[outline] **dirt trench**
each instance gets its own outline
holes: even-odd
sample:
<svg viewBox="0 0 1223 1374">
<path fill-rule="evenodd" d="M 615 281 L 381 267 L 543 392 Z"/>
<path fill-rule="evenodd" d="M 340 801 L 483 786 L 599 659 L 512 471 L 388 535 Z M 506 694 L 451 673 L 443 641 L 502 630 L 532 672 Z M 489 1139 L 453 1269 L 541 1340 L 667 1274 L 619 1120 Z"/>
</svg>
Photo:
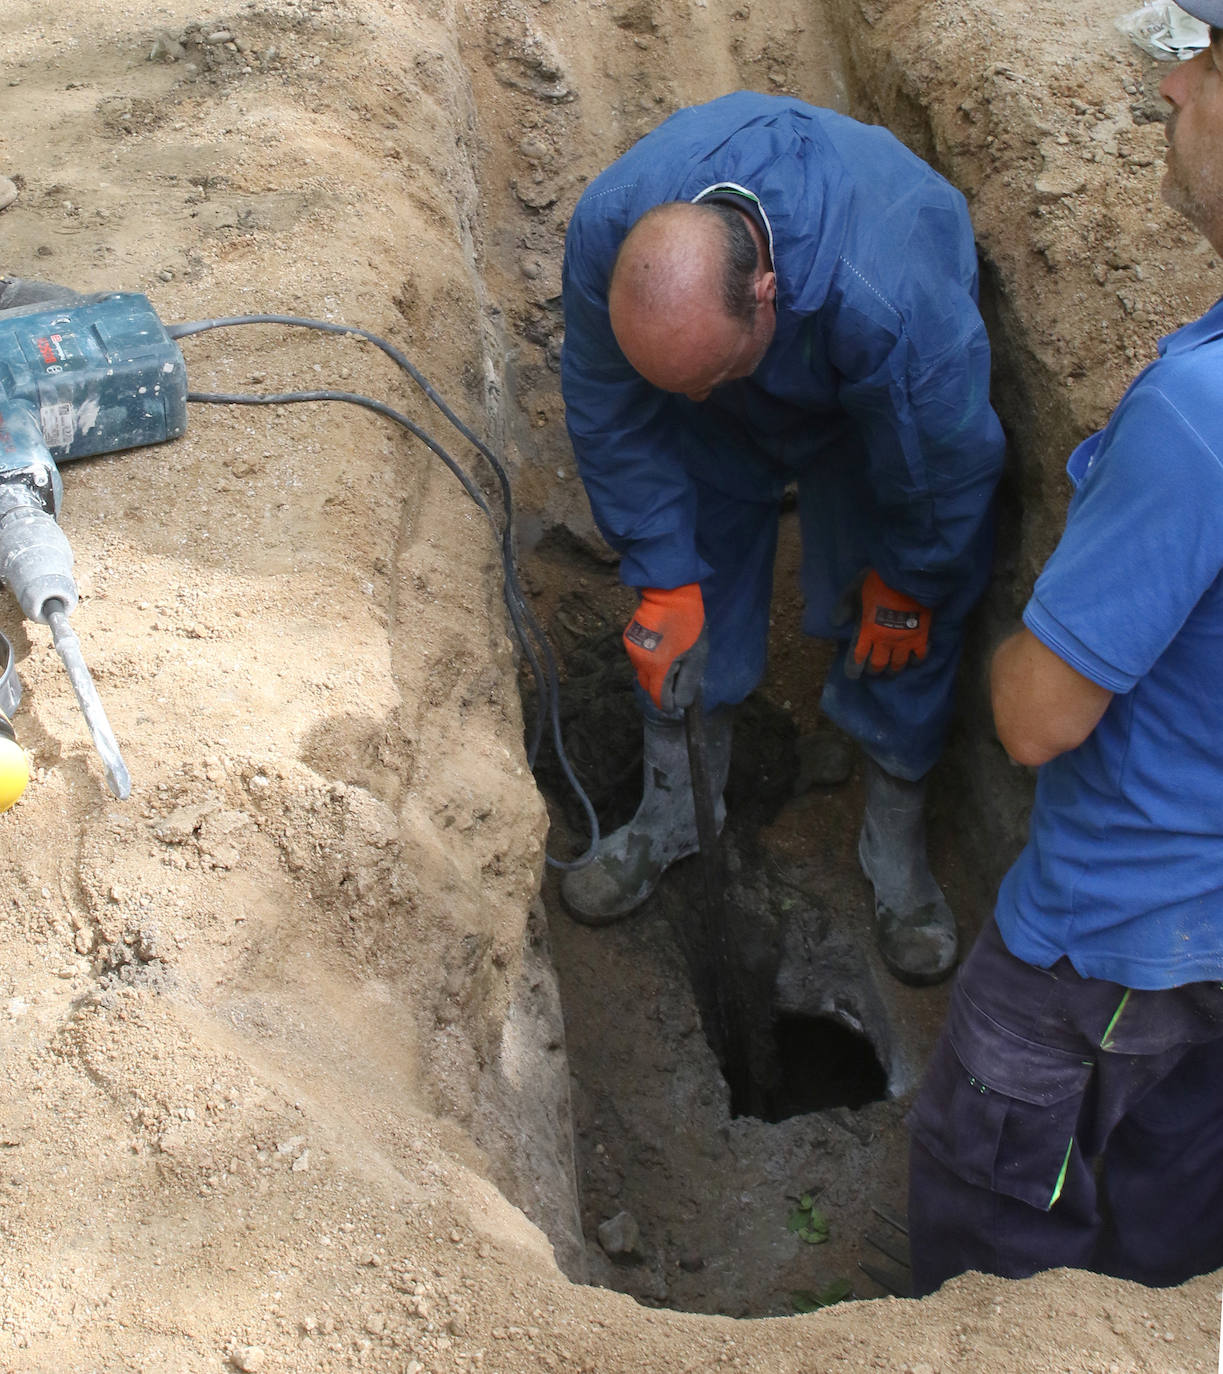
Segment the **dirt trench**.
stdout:
<svg viewBox="0 0 1223 1374">
<path fill-rule="evenodd" d="M 583 843 L 563 796 L 544 803 L 526 767 L 517 662 L 503 612 L 498 539 L 434 454 L 368 411 L 314 405 L 193 409 L 182 440 L 68 468 L 64 514 L 83 599 L 73 620 L 134 779 L 130 803 L 111 800 L 45 632 L 0 609 L 25 690 L 16 728 L 35 765 L 30 788 L 0 823 L 3 1092 L 0 1096 L 0 1368 L 17 1370 L 522 1371 L 909 1369 L 1025 1370 L 1188 1370 L 1206 1367 L 1218 1337 L 1214 1280 L 1159 1295 L 1079 1274 L 1010 1285 L 969 1275 L 922 1304 L 882 1299 L 773 1320 L 731 1321 L 708 1313 L 793 1314 L 847 1278 L 861 1297 L 879 1293 L 857 1267 L 874 1204 L 901 1207 L 901 1114 L 941 1004 L 878 979 L 864 934 L 868 895 L 853 862 L 859 779 L 794 793 L 794 742 L 814 733 L 819 650 L 800 641 L 790 596 L 776 603 L 772 664 L 739 765 L 731 880 L 765 915 L 760 964 L 789 1038 L 770 1068 L 771 1122 L 734 1109 L 705 1039 L 686 964 L 700 884 L 690 864 L 640 919 L 600 934 L 560 914 L 542 847 Z M 0 215 L 7 270 L 94 290 L 143 291 L 167 322 L 269 312 L 361 325 L 399 345 L 508 465 L 518 506 L 520 575 L 563 656 L 621 620 L 629 601 L 594 534 L 566 441 L 557 386 L 560 257 L 566 218 L 585 180 L 671 109 L 741 86 L 791 93 L 885 123 L 963 188 L 975 217 L 1011 456 L 999 567 L 964 676 L 964 708 L 935 795 L 935 864 L 970 932 L 1021 832 L 1030 778 L 1005 764 L 982 719 L 976 671 L 991 633 L 1017 609 L 1060 523 L 1064 454 L 1103 417 L 1158 335 L 1206 305 L 1219 265 L 1160 205 L 1156 73 L 1115 31 L 1106 7 L 904 0 L 809 5 L 718 0 L 570 5 L 553 0 L 267 0 L 201 9 L 186 0 L 101 0 L 57 11 L 16 0 L 0 13 L 6 81 L 0 155 L 19 195 Z M 388 399 L 497 491 L 478 455 L 368 343 L 264 324 L 184 340 L 191 385 L 226 392 L 345 385 Z M 860 1106 L 815 1103 L 784 1063 L 845 1055 L 803 1038 L 811 1011 L 861 1022 L 892 1096 Z M 813 1245 L 788 1226 L 806 1196 L 829 1220 L 829 1240 Z M 786 527 L 778 585 L 792 584 L 793 531 Z"/>
<path fill-rule="evenodd" d="M 942 1014 L 943 994 L 911 995 L 883 973 L 871 950 L 869 895 L 854 858 L 861 801 L 857 764 L 850 752 L 841 786 L 796 789 L 800 749 L 821 739 L 817 696 L 828 647 L 804 643 L 797 629 L 795 516 L 784 520 L 770 679 L 740 718 L 725 855 L 734 875 L 730 945 L 753 973 L 745 989 L 753 1027 L 752 1084 L 767 1085 L 767 1100 L 734 1102 L 706 1033 L 715 1009 L 698 918 L 704 900 L 698 864 L 683 864 L 641 914 L 621 927 L 592 931 L 574 925 L 561 904 L 553 874 L 543 884 L 549 946 L 559 977 L 571 1077 L 579 1203 L 584 1241 L 569 1273 L 660 1306 L 741 1316 L 794 1313 L 839 1296 L 876 1296 L 889 1290 L 858 1266 L 863 1258 L 903 1289 L 907 1274 L 866 1239 L 883 1238 L 903 1253 L 904 1237 L 872 1208 L 904 1216 L 903 1110 Z M 560 715 L 581 779 L 594 790 L 604 830 L 630 815 L 640 783 L 640 732 L 615 631 L 631 603 L 577 493 L 556 407 L 557 235 L 541 242 L 538 211 L 575 163 L 547 149 L 570 144 L 575 112 L 562 101 L 515 150 L 546 169 L 510 182 L 518 203 L 495 215 L 504 242 L 507 218 L 536 254 L 488 266 L 491 280 L 518 268 L 536 312 L 522 327 L 526 340 L 543 343 L 545 375 L 522 346 L 508 375 L 519 412 L 534 415 L 542 435 L 516 434 L 525 465 L 522 572 L 566 671 Z M 737 85 L 753 83 L 767 69 L 767 86 L 849 111 L 848 75 L 825 13 L 764 18 L 770 36 L 791 26 L 793 49 L 769 41 L 750 62 L 752 22 L 738 10 L 731 17 Z M 660 7 L 614 16 L 635 50 L 632 92 L 614 111 L 619 137 L 603 145 L 608 157 L 670 107 L 657 58 L 682 44 L 696 55 L 704 35 L 672 27 Z M 539 772 L 553 811 L 552 847 L 578 852 L 586 822 L 547 750 Z M 798 1220 L 805 1200 L 828 1227 L 798 1239 Z M 943 855 L 958 896 L 967 888 L 954 844 Z M 476 94 L 504 106 L 505 92 Z"/>
<path fill-rule="evenodd" d="M 543 889 L 568 1032 L 586 1273 L 647 1303 L 737 1315 L 780 1314 L 836 1294 L 874 1297 L 906 1279 L 886 1217 L 904 1214 L 904 1114 L 945 1009 L 946 989 L 909 992 L 887 977 L 869 947 L 870 898 L 854 857 L 861 802 L 859 764 L 850 754 L 839 786 L 811 786 L 798 777 L 802 757 L 828 743 L 817 705 L 828 652 L 798 634 L 793 517 L 784 517 L 768 676 L 738 725 L 727 837 L 731 939 L 743 976 L 763 1097 L 737 1102 L 703 1031 L 716 1019 L 700 920 L 705 897 L 698 860 L 682 865 L 629 924 L 591 932 L 568 919 L 551 874 Z M 968 194 L 982 246 L 983 304 L 996 346 L 995 395 L 1011 450 L 1002 496 L 997 573 L 971 632 L 956 733 L 932 784 L 932 857 L 970 944 L 1023 837 L 1032 776 L 1008 763 L 993 739 L 980 681 L 986 647 L 1014 620 L 1059 526 L 1065 498 L 1059 461 L 1106 413 L 1155 331 L 1176 326 L 1176 297 L 1143 289 L 1147 254 L 1177 246 L 1196 300 L 1208 304 L 1213 262 L 1158 204 L 1153 175 L 1162 130 L 1157 67 L 1110 33 L 1103 14 L 1036 6 L 1023 42 L 1009 13 L 916 16 L 913 6 L 831 4 L 792 20 L 801 41 L 767 66 L 768 85 L 888 126 Z M 624 702 L 628 677 L 605 660 L 631 605 L 574 495 L 563 435 L 542 423 L 547 386 L 524 393 L 544 431 L 540 469 L 557 464 L 542 501 L 532 485 L 526 572 L 551 632 L 583 677 L 561 701 L 607 829 L 630 815 L 639 783 L 636 721 Z M 583 821 L 556 772 L 541 774 L 557 833 L 580 850 Z M 795 1244 L 793 1229 L 810 1199 L 832 1222 L 818 1246 Z M 640 50 L 672 49 L 666 28 L 631 11 Z M 604 146 L 612 155 L 649 125 L 629 99 L 619 138 Z M 1098 63 L 1084 70 L 1071 54 L 1102 49 Z M 642 77 L 633 88 L 661 90 L 667 83 Z M 519 436 L 527 464 L 540 449 Z"/>
</svg>

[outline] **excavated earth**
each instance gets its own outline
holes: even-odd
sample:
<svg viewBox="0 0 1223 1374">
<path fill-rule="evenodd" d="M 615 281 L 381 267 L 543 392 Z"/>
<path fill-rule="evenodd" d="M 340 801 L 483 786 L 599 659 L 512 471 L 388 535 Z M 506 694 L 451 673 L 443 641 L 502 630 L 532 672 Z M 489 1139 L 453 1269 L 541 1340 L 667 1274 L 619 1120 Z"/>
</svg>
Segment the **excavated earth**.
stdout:
<svg viewBox="0 0 1223 1374">
<path fill-rule="evenodd" d="M 753 1008 L 754 1094 L 731 1093 L 705 1030 L 713 1017 L 699 866 L 683 864 L 633 921 L 594 931 L 568 920 L 544 856 L 579 853 L 586 823 L 545 742 L 534 780 L 527 749 L 539 708 L 504 609 L 500 481 L 471 435 L 506 465 L 514 493 L 519 576 L 565 672 L 559 707 L 574 764 L 610 825 L 631 805 L 637 759 L 614 633 L 631 602 L 592 526 L 565 433 L 558 386 L 560 265 L 566 219 L 586 180 L 674 108 L 741 87 L 792 94 L 887 126 L 964 191 L 976 226 L 999 409 L 1010 441 L 996 573 L 968 646 L 956 732 L 933 786 L 933 860 L 971 937 L 1022 837 L 1032 777 L 1006 763 L 984 711 L 980 669 L 989 644 L 1015 617 L 1062 524 L 1065 456 L 1103 419 L 1160 338 L 1218 297 L 1223 272 L 1207 245 L 1162 205 L 1162 69 L 1119 32 L 1105 0 L 590 0 L 262 0 L 202 7 L 185 0 L 89 0 L 70 8 L 7 0 L 0 11 L 0 171 L 17 193 L 0 212 L 0 270 L 96 291 L 143 292 L 168 323 L 268 314 L 364 328 L 406 354 L 428 391 L 369 341 L 280 322 L 218 328 L 182 340 L 193 392 L 358 392 L 402 412 L 427 443 L 383 414 L 332 400 L 247 407 L 192 404 L 183 438 L 65 467 L 63 512 L 82 600 L 72 620 L 134 783 L 128 801 L 113 798 L 49 633 L 0 596 L 24 696 L 14 722 L 34 765 L 29 789 L 0 822 L 0 1239 L 0 1369 L 7 1371 L 497 1371 L 854 1371 L 1180 1374 L 1217 1367 L 1219 1276 L 1163 1292 L 1065 1270 L 1017 1283 L 968 1274 L 922 1302 L 892 1296 L 859 1265 L 904 1274 L 876 1245 L 905 1206 L 903 1117 L 947 997 L 897 988 L 873 963 L 867 890 L 854 863 L 860 768 L 817 717 L 826 650 L 798 635 L 792 515 L 784 515 L 770 671 L 738 731 L 724 857 L 727 918 Z M 820 1212 L 828 1239 L 792 1228 Z"/>
</svg>

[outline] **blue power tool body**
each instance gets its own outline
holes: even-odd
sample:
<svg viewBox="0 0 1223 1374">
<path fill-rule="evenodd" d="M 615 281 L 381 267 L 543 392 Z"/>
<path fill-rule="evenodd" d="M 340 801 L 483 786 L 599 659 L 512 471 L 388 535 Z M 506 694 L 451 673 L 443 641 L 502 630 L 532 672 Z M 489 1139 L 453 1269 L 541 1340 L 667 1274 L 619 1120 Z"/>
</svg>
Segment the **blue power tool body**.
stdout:
<svg viewBox="0 0 1223 1374">
<path fill-rule="evenodd" d="M 0 402 L 7 420 L 14 405 L 31 409 L 49 454 L 56 463 L 159 442 L 181 435 L 186 429 L 187 368 L 177 344 L 170 338 L 146 296 L 134 293 L 99 293 L 62 307 L 32 306 L 0 314 Z M 17 451 L 0 437 L 6 459 Z"/>
</svg>

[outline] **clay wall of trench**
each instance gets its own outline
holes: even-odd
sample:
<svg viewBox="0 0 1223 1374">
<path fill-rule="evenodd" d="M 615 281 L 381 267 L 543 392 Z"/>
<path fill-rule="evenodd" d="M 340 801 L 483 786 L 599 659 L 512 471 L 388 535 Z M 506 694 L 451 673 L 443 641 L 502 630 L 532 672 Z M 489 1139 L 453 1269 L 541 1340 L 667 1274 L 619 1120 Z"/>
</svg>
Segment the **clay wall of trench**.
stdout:
<svg viewBox="0 0 1223 1374">
<path fill-rule="evenodd" d="M 181 441 L 67 470 L 65 517 L 83 597 L 74 621 L 134 779 L 131 802 L 110 799 L 46 634 L 4 610 L 26 694 L 17 724 L 36 769 L 23 802 L 1 820 L 4 1088 L 0 1219 L 6 1243 L 0 1366 L 129 1368 L 215 1370 L 247 1348 L 270 1351 L 266 1368 L 461 1367 L 460 1351 L 496 1350 L 484 1368 L 701 1368 L 746 1352 L 756 1368 L 806 1369 L 808 1335 L 641 1314 L 616 1295 L 568 1288 L 553 1264 L 581 1276 L 562 1031 L 538 908 L 546 814 L 527 770 L 496 538 L 435 458 L 378 417 L 348 407 L 194 408 Z M 967 192 L 981 243 L 1002 413 L 1013 448 L 1001 564 L 969 669 L 964 734 L 983 735 L 971 674 L 996 625 L 1015 613 L 1059 526 L 1064 456 L 1104 415 L 1159 333 L 1202 309 L 1216 265 L 1155 201 L 1158 126 L 1134 120 L 1150 104 L 1152 73 L 1095 2 L 1070 15 L 1043 0 L 1009 16 L 979 2 L 783 4 L 278 0 L 198 10 L 184 0 L 106 0 L 60 12 L 17 0 L 0 17 L 9 98 L 0 149 L 21 196 L 0 218 L 8 270 L 89 289 L 146 291 L 166 321 L 268 311 L 360 324 L 402 346 L 462 416 L 507 457 L 519 503 L 523 568 L 555 531 L 593 543 L 558 403 L 559 269 L 565 219 L 585 180 L 671 108 L 742 85 L 803 95 L 888 124 Z M 192 386 L 247 391 L 334 384 L 388 398 L 488 480 L 472 447 L 370 346 L 262 325 L 185 341 Z M 1003 839 L 983 835 L 986 870 L 1018 834 L 1029 783 L 983 743 L 956 754 Z M 922 1326 L 894 1308 L 866 1334 L 836 1316 L 821 1328 L 833 1346 L 922 1356 Z"/>
</svg>

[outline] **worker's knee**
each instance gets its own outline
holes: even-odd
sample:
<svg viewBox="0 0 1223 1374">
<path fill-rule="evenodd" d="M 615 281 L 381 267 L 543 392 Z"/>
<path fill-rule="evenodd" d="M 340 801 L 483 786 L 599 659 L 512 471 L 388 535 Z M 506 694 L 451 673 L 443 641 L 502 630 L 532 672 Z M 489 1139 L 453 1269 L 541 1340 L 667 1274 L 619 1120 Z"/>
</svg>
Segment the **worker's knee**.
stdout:
<svg viewBox="0 0 1223 1374">
<path fill-rule="evenodd" d="M 953 995 L 948 1021 L 908 1120 L 912 1135 L 931 1155 L 969 1185 L 1013 1198 L 1046 1212 L 1069 1190 L 1072 1195 L 1089 1182 L 1090 1171 L 1075 1144 L 1082 1103 L 1093 1069 L 1079 1054 L 1024 1039 L 993 1020 L 957 988 Z"/>
</svg>

